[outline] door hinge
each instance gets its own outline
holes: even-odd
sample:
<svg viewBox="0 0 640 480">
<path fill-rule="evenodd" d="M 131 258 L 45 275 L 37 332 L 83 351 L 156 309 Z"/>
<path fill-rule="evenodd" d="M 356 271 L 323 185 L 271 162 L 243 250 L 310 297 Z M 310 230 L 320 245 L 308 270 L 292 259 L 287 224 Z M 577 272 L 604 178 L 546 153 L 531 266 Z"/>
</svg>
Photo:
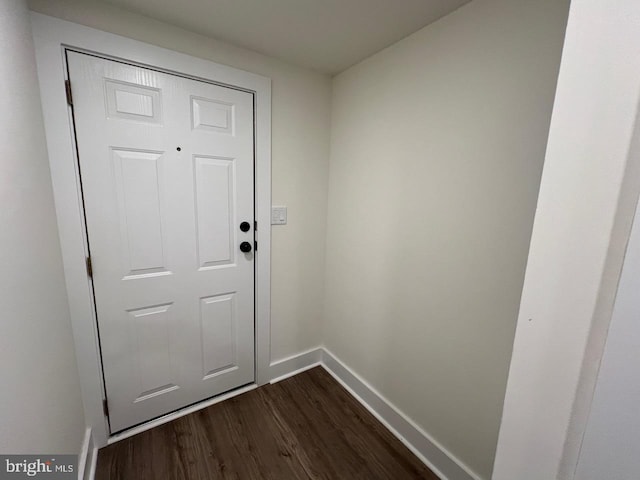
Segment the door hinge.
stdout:
<svg viewBox="0 0 640 480">
<path fill-rule="evenodd" d="M 91 257 L 86 257 L 86 265 L 87 275 L 91 278 L 93 278 L 93 271 Z"/>
<path fill-rule="evenodd" d="M 258 229 L 258 222 L 256 221 L 254 221 L 254 231 L 257 231 Z"/>
<path fill-rule="evenodd" d="M 65 85 L 66 97 L 68 105 L 73 106 L 73 103 L 71 85 L 70 80 L 65 80 Z"/>
<path fill-rule="evenodd" d="M 109 417 L 109 412 L 107 399 L 103 399 L 103 411 L 105 416 L 108 417 Z"/>
<path fill-rule="evenodd" d="M 254 242 L 254 251 L 257 251 L 258 249 L 258 243 L 256 239 Z"/>
</svg>

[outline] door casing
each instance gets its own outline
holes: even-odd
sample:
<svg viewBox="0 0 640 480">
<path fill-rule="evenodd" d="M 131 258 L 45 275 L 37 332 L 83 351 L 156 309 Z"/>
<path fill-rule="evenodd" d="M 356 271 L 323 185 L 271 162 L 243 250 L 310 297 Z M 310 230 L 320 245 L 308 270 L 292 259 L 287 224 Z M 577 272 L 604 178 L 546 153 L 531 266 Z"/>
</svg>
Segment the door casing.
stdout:
<svg viewBox="0 0 640 480">
<path fill-rule="evenodd" d="M 164 72 L 244 90 L 254 94 L 255 188 L 255 217 L 257 222 L 256 239 L 259 247 L 255 253 L 255 354 L 256 384 L 261 385 L 270 382 L 270 251 L 271 229 L 270 221 L 271 199 L 271 79 L 262 76 L 76 24 L 36 13 L 31 14 L 47 143 L 69 306 L 86 423 L 92 431 L 95 446 L 99 448 L 109 443 L 109 433 L 103 408 L 104 390 L 92 285 L 86 269 L 87 242 L 74 133 L 70 108 L 67 102 L 64 82 L 68 79 L 64 51 L 68 48 Z"/>
</svg>

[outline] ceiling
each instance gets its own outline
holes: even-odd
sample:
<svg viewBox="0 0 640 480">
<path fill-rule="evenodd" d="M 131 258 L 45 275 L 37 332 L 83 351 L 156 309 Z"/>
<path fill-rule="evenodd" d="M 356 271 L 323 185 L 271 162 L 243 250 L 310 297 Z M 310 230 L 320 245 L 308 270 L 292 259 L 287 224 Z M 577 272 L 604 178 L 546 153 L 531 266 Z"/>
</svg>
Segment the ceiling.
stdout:
<svg viewBox="0 0 640 480">
<path fill-rule="evenodd" d="M 335 74 L 405 37 L 456 9 L 471 0 L 177 0 L 102 0 L 108 3 L 211 37 L 325 73 Z"/>
</svg>

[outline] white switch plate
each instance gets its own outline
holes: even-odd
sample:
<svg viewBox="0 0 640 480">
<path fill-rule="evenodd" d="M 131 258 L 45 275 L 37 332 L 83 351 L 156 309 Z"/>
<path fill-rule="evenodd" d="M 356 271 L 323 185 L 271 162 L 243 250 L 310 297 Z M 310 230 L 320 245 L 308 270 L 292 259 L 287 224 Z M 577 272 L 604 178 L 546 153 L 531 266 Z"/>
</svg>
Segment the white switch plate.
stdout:
<svg viewBox="0 0 640 480">
<path fill-rule="evenodd" d="M 287 206 L 272 206 L 271 219 L 271 225 L 287 225 Z"/>
</svg>

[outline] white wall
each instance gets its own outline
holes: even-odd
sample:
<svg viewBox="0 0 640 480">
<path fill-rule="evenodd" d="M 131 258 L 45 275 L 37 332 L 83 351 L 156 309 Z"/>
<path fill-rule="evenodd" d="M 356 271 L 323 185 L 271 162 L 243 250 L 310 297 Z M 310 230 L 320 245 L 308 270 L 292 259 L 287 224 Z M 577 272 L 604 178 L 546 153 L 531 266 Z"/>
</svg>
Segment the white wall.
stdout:
<svg viewBox="0 0 640 480">
<path fill-rule="evenodd" d="M 638 103 L 640 96 L 640 3 L 636 1 L 572 0 L 565 42 L 523 292 L 494 471 L 494 480 L 572 479 L 574 472 L 604 342 L 607 332 L 630 224 L 640 188 L 640 142 L 637 131 Z"/>
<path fill-rule="evenodd" d="M 491 475 L 509 363 L 560 58 L 569 1 L 477 0 L 337 76 L 333 81 L 325 317 L 325 345 L 483 479 Z"/>
<path fill-rule="evenodd" d="M 79 453 L 84 433 L 84 419 L 67 302 L 44 133 L 31 31 L 26 3 L 22 0 L 7 0 L 0 3 L 0 137 L 0 264 L 3 272 L 0 278 L 0 309 L 2 313 L 0 345 L 0 453 Z"/>
<path fill-rule="evenodd" d="M 273 205 L 288 205 L 288 226 L 274 226 L 272 236 L 272 359 L 276 360 L 316 346 L 321 343 L 322 302 L 324 290 L 326 207 L 329 147 L 329 116 L 331 83 L 329 77 L 262 55 L 189 32 L 173 26 L 105 4 L 89 0 L 31 0 L 29 4 L 32 10 L 106 31 L 267 76 L 272 79 L 272 193 Z"/>
<path fill-rule="evenodd" d="M 640 209 L 637 209 L 633 228 L 626 256 L 612 320 L 610 326 L 589 419 L 581 450 L 576 476 L 576 480 L 637 480 L 640 470 L 640 376 L 638 374 L 638 352 L 640 352 L 640 307 Z"/>
</svg>

